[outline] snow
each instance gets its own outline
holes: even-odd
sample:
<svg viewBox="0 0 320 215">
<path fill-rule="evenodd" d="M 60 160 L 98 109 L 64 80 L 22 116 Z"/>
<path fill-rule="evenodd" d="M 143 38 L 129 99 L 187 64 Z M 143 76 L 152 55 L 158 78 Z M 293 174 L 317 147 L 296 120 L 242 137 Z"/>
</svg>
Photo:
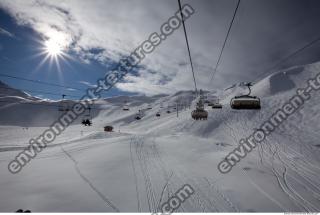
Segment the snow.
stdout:
<svg viewBox="0 0 320 215">
<path fill-rule="evenodd" d="M 11 212 L 20 208 L 29 209 L 35 212 L 113 212 L 118 210 L 122 212 L 148 212 L 155 211 L 173 194 L 185 184 L 190 184 L 196 192 L 177 209 L 182 212 L 314 212 L 320 211 L 320 189 L 319 94 L 313 93 L 311 98 L 302 109 L 293 115 L 271 135 L 227 174 L 221 174 L 217 168 L 218 163 L 238 145 L 240 139 L 248 136 L 266 120 L 286 101 L 294 94 L 296 89 L 305 86 L 306 81 L 320 71 L 320 64 L 317 63 L 276 72 L 261 80 L 252 87 L 252 95 L 261 97 L 262 110 L 233 110 L 229 108 L 230 98 L 246 92 L 246 88 L 238 85 L 227 91 L 210 92 L 208 96 L 214 98 L 218 92 L 224 109 L 214 109 L 206 106 L 209 116 L 208 121 L 195 121 L 191 119 L 191 110 L 187 107 L 177 114 L 173 108 L 171 114 L 166 113 L 168 104 L 173 107 L 178 100 L 191 101 L 193 98 L 192 91 L 180 92 L 173 95 L 164 95 L 152 97 L 117 97 L 98 101 L 94 107 L 105 109 L 94 113 L 93 126 L 84 128 L 77 122 L 69 127 L 51 144 L 17 174 L 11 174 L 7 168 L 8 163 L 28 144 L 28 140 L 41 134 L 59 114 L 56 107 L 19 104 L 26 100 L 36 103 L 59 104 L 59 102 L 34 100 L 14 91 L 1 96 L 13 99 L 9 104 L 1 104 L 0 149 L 0 210 L 6 212 Z M 134 118 L 138 110 L 142 110 L 144 117 L 138 122 Z M 104 125 L 112 125 L 115 132 L 108 133 L 103 131 Z M 123 111 L 122 107 L 127 100 L 131 111 Z M 152 104 L 152 110 L 147 110 L 148 104 Z M 161 115 L 158 119 L 155 115 L 160 110 Z"/>
</svg>

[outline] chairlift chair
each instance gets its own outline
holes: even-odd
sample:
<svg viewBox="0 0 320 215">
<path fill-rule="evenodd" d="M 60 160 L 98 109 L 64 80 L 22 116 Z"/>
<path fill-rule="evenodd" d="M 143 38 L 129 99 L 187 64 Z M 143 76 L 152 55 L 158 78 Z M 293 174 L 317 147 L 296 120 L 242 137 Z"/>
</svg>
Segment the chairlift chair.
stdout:
<svg viewBox="0 0 320 215">
<path fill-rule="evenodd" d="M 249 92 L 247 95 L 235 96 L 235 97 L 231 99 L 230 104 L 231 108 L 240 110 L 241 109 L 261 109 L 261 103 L 259 98 L 255 96 L 251 96 L 251 90 L 252 82 L 251 84 L 250 82 L 246 84 L 247 88 L 248 86 Z"/>
<path fill-rule="evenodd" d="M 123 107 L 123 111 L 129 111 L 130 110 L 128 105 L 124 105 Z"/>
<path fill-rule="evenodd" d="M 91 107 L 88 107 L 86 111 L 87 111 L 84 116 L 81 123 L 82 123 L 82 125 L 86 126 L 90 126 L 92 125 L 91 114 Z"/>
<path fill-rule="evenodd" d="M 141 120 L 142 119 L 141 110 L 139 110 L 139 111 L 136 115 L 135 119 L 137 120 Z"/>
<path fill-rule="evenodd" d="M 191 114 L 192 118 L 196 120 L 207 120 L 208 114 L 209 113 L 205 110 L 204 109 L 204 105 L 201 99 L 200 99 L 198 103 L 197 102 L 196 110 L 193 110 Z"/>
<path fill-rule="evenodd" d="M 212 109 L 222 109 L 222 104 L 218 103 L 213 103 L 215 104 L 212 104 L 211 108 L 212 106 Z"/>
<path fill-rule="evenodd" d="M 171 112 L 169 104 L 168 104 L 166 113 L 170 114 Z"/>
<path fill-rule="evenodd" d="M 124 102 L 123 111 L 129 111 L 130 110 L 128 105 L 127 102 L 127 101 Z"/>
<path fill-rule="evenodd" d="M 261 105 L 260 100 L 258 97 L 254 96 L 242 95 L 244 96 L 236 96 L 231 100 L 230 105 L 232 109 L 261 109 Z"/>
<path fill-rule="evenodd" d="M 92 122 L 88 119 L 83 119 L 81 123 L 83 124 L 81 125 L 87 126 L 91 126 L 92 124 Z"/>
<path fill-rule="evenodd" d="M 156 117 L 160 117 L 161 116 L 160 112 L 157 112 L 156 115 Z"/>
<path fill-rule="evenodd" d="M 218 101 L 220 100 L 216 100 L 213 104 L 212 102 L 212 107 L 211 105 L 212 109 L 222 109 L 222 104 Z"/>
</svg>

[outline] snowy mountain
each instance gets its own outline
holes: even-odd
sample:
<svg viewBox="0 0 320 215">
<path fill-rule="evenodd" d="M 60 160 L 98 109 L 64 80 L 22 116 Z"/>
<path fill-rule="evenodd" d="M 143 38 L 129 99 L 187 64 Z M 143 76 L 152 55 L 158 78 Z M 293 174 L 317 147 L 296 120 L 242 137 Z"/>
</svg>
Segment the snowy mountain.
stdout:
<svg viewBox="0 0 320 215">
<path fill-rule="evenodd" d="M 27 127 L 32 126 L 48 126 L 62 114 L 57 111 L 61 101 L 55 101 L 45 100 L 32 96 L 27 93 L 17 89 L 15 89 L 0 81 L 0 121 L 1 125 L 14 125 Z M 73 101 L 67 101 L 70 105 L 74 103 Z"/>
<path fill-rule="evenodd" d="M 62 102 L 61 100 L 56 101 L 46 100 L 34 97 L 20 90 L 15 89 L 0 81 L 0 106 L 1 110 L 0 117 L 0 123 L 3 125 L 15 125 L 28 127 L 31 126 L 48 126 L 63 113 L 57 111 Z M 92 107 L 92 117 L 96 117 L 102 109 L 111 109 L 108 111 L 112 111 L 115 109 L 121 109 L 125 102 L 133 106 L 141 106 L 142 109 L 144 105 L 150 104 L 167 95 L 157 95 L 152 97 L 140 96 L 121 96 L 104 99 L 95 102 L 95 103 Z M 64 101 L 70 108 L 76 101 L 69 100 Z M 79 124 L 81 120 L 81 117 L 74 123 Z"/>
<path fill-rule="evenodd" d="M 19 90 L 13 88 L 9 86 L 1 81 L 0 82 L 0 95 L 1 99 L 7 98 L 10 97 L 13 99 L 15 98 L 18 99 L 26 99 L 35 100 L 37 99 L 33 97 L 26 93 Z"/>
<path fill-rule="evenodd" d="M 313 93 L 311 99 L 300 109 L 290 117 L 227 174 L 221 174 L 216 167 L 222 159 L 238 146 L 241 139 L 249 136 L 296 92 L 297 88 L 305 87 L 307 80 L 320 72 L 320 62 L 310 65 L 295 67 L 273 73 L 259 81 L 252 88 L 252 94 L 261 98 L 262 110 L 232 110 L 229 105 L 231 97 L 246 93 L 246 88 L 236 83 L 231 90 L 208 92 L 210 96 L 220 96 L 223 109 L 219 110 L 205 107 L 209 114 L 208 121 L 194 121 L 190 114 L 194 107 L 194 96 L 192 91 L 179 92 L 173 95 L 164 95 L 153 97 L 116 97 L 98 101 L 96 105 L 103 109 L 96 113 L 91 127 L 86 127 L 76 124 L 69 127 L 47 148 L 27 165 L 16 176 L 9 173 L 6 166 L 27 144 L 29 139 L 40 134 L 46 127 L 29 127 L 28 131 L 22 130 L 18 120 L 33 112 L 38 117 L 38 121 L 57 116 L 56 108 L 32 107 L 14 102 L 1 107 L 1 120 L 0 135 L 1 141 L 0 150 L 3 170 L 0 174 L 1 195 L 6 197 L 0 204 L 3 211 L 13 211 L 18 208 L 25 208 L 37 211 L 59 212 L 94 211 L 149 212 L 156 211 L 179 189 L 185 184 L 192 186 L 195 193 L 176 210 L 182 212 L 315 212 L 320 210 L 320 179 L 319 108 L 319 93 Z M 110 133 L 102 131 L 105 125 L 114 126 L 114 132 Z M 144 115 L 139 122 L 134 118 L 140 109 Z M 121 110 L 125 100 L 129 103 L 130 111 Z M 182 104 L 178 110 L 174 109 L 177 102 Z M 161 117 L 156 117 L 157 112 L 161 113 Z M 27 98 L 20 96 L 22 102 Z M 153 109 L 147 109 L 150 103 Z M 169 107 L 172 113 L 166 113 Z M 46 101 L 31 101 L 37 103 Z"/>
</svg>

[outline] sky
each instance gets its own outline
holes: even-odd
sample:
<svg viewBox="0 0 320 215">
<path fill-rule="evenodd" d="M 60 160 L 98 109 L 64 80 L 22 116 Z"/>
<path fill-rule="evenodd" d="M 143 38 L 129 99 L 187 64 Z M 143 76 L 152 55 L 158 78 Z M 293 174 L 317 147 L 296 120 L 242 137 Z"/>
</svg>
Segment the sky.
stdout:
<svg viewBox="0 0 320 215">
<path fill-rule="evenodd" d="M 80 97 L 86 88 L 94 86 L 97 80 L 113 69 L 122 56 L 128 55 L 154 32 L 178 10 L 178 4 L 176 0 L 68 0 L 0 0 L 0 73 L 84 89 L 83 92 L 32 83 L 19 80 L 0 77 L 2 81 L 17 88 L 66 94 Z M 183 4 L 187 3 L 193 7 L 196 12 L 185 22 L 188 35 L 196 80 L 198 87 L 207 90 L 222 89 L 238 82 L 256 80 L 270 74 L 269 68 L 291 53 L 320 36 L 319 20 L 320 16 L 320 0 L 241 0 L 240 5 L 216 74 L 210 83 L 210 77 L 214 69 L 234 11 L 238 0 L 181 0 Z M 146 94 L 145 95 L 167 94 L 182 90 L 193 90 L 193 80 L 184 35 L 181 27 L 169 37 L 154 51 L 143 60 L 139 68 L 128 75 L 110 91 L 103 93 L 103 96 Z M 319 61 L 320 44 L 317 43 L 279 66 L 278 69 Z M 63 55 L 57 57 L 57 62 L 44 51 L 51 41 L 58 42 L 63 48 Z M 39 93 L 30 93 L 45 98 L 56 99 L 61 96 L 46 95 Z"/>
</svg>

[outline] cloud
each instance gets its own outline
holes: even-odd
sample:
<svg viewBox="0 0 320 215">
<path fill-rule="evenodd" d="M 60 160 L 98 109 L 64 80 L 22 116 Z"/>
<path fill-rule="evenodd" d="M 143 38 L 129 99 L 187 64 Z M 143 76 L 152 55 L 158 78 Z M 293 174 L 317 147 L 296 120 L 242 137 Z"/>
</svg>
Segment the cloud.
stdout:
<svg viewBox="0 0 320 215">
<path fill-rule="evenodd" d="M 314 35 L 320 34 L 318 28 L 319 12 L 314 10 L 320 3 L 306 4 L 298 0 L 268 1 L 246 1 L 242 2 L 227 44 L 217 73 L 212 84 L 209 80 L 218 57 L 237 1 L 210 0 L 196 1 L 186 0 L 195 10 L 195 14 L 186 21 L 186 26 L 188 34 L 198 88 L 211 89 L 222 88 L 241 81 L 251 81 L 278 59 L 286 55 L 295 48 L 314 38 Z M 19 25 L 29 26 L 42 35 L 44 40 L 50 37 L 51 31 L 59 31 L 63 36 L 69 49 L 73 50 L 83 62 L 89 63 L 92 59 L 106 65 L 110 60 L 118 61 L 121 56 L 128 55 L 149 36 L 152 32 L 159 31 L 160 26 L 178 10 L 177 1 L 139 0 L 96 0 L 92 1 L 80 0 L 23 0 L 0 0 L 0 7 L 9 12 L 16 20 Z M 167 39 L 152 53 L 142 62 L 144 68 L 136 75 L 127 75 L 125 82 L 115 85 L 120 89 L 135 92 L 151 94 L 172 92 L 178 90 L 192 90 L 194 85 L 184 37 L 183 30 L 179 29 Z"/>
<path fill-rule="evenodd" d="M 89 87 L 92 87 L 93 88 L 97 86 L 97 85 L 89 83 L 90 82 L 84 81 L 79 81 L 79 83 L 83 84 Z"/>
<path fill-rule="evenodd" d="M 15 35 L 4 29 L 0 27 L 0 34 L 3 35 L 7 36 L 8 37 L 15 38 Z"/>
</svg>

